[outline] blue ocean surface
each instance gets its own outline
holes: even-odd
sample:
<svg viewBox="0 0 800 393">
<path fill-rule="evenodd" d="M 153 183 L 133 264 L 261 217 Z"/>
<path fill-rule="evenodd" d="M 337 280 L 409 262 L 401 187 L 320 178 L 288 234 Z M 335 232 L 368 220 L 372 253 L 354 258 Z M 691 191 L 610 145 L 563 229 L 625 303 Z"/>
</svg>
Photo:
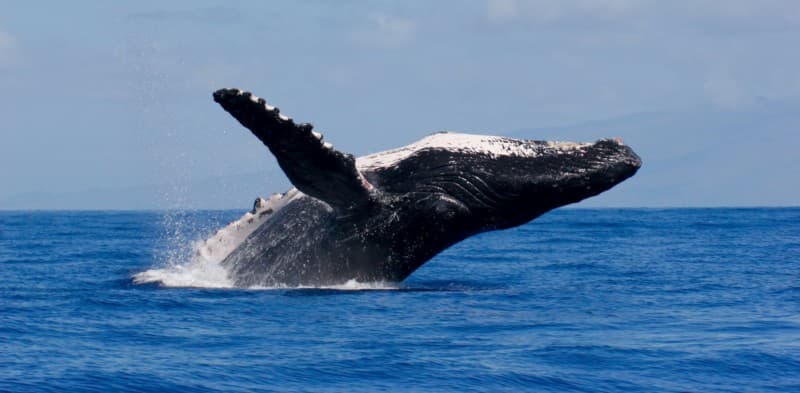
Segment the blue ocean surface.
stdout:
<svg viewBox="0 0 800 393">
<path fill-rule="evenodd" d="M 0 212 L 0 391 L 22 392 L 195 391 L 243 392 L 260 391 L 485 391 L 617 392 L 800 391 L 800 208 L 772 209 L 560 209 L 518 228 L 479 235 L 446 250 L 397 287 L 250 289 L 168 287 L 162 283 L 136 284 L 133 276 L 154 269 L 179 269 L 192 252 L 192 241 L 200 240 L 242 213 L 235 211 L 170 212 Z"/>
</svg>

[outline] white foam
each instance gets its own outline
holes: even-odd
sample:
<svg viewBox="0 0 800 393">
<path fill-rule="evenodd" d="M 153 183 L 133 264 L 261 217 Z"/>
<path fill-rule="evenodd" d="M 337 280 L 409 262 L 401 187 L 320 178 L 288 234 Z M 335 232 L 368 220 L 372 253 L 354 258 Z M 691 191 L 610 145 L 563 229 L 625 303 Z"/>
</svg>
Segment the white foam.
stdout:
<svg viewBox="0 0 800 393">
<path fill-rule="evenodd" d="M 291 289 L 327 289 L 347 291 L 378 290 L 396 290 L 400 288 L 400 283 L 383 281 L 371 282 L 360 282 L 355 279 L 351 279 L 342 284 L 324 285 L 307 285 L 303 284 L 296 286 L 281 285 L 271 286 L 256 286 L 250 287 L 247 289 L 260 290 Z"/>
<path fill-rule="evenodd" d="M 133 278 L 134 282 L 138 284 L 151 283 L 158 283 L 167 287 L 192 287 L 215 288 L 234 288 L 234 283 L 229 278 L 226 270 L 219 262 L 221 261 L 208 260 L 196 253 L 194 258 L 184 264 L 176 264 L 164 268 L 152 269 L 136 274 Z M 203 245 L 198 241 L 197 247 L 198 249 Z"/>
<path fill-rule="evenodd" d="M 336 285 L 322 288 L 336 289 L 339 290 L 395 290 L 400 288 L 400 283 L 392 282 L 381 281 L 377 282 L 366 282 L 362 283 L 354 279 L 352 279 L 341 285 Z"/>
<path fill-rule="evenodd" d="M 182 265 L 176 265 L 158 269 L 151 269 L 134 275 L 133 280 L 137 284 L 157 283 L 165 287 L 187 287 L 223 289 L 242 288 L 236 287 L 233 281 L 229 279 L 227 272 L 219 263 L 196 258 L 189 263 Z M 354 278 L 342 284 L 316 286 L 312 285 L 304 285 L 292 286 L 286 285 L 264 286 L 253 286 L 243 289 L 258 290 L 301 289 L 326 289 L 348 291 L 379 290 L 396 290 L 400 288 L 400 283 L 380 281 L 376 282 L 360 282 Z"/>
</svg>

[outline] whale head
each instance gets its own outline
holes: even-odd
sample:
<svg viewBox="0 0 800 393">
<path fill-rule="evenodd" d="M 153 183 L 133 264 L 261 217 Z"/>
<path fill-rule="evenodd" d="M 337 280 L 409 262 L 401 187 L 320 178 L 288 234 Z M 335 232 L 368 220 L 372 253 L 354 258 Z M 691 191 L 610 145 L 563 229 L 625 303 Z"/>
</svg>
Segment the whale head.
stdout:
<svg viewBox="0 0 800 393">
<path fill-rule="evenodd" d="M 617 139 L 605 139 L 590 143 L 582 143 L 523 140 L 501 137 L 452 133 L 437 133 L 409 146 L 361 158 L 358 163 L 361 171 L 375 174 L 367 177 L 381 189 L 394 193 L 410 193 L 422 200 L 423 212 L 432 224 L 452 233 L 454 227 L 457 238 L 489 230 L 507 228 L 523 224 L 552 209 L 577 202 L 605 191 L 635 174 L 641 165 L 641 160 L 630 148 Z"/>
</svg>

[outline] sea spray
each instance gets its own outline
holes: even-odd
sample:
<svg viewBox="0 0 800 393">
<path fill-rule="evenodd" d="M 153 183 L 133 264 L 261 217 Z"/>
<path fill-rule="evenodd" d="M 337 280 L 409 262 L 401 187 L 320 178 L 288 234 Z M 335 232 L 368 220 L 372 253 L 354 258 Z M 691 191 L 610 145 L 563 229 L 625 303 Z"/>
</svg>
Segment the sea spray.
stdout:
<svg viewBox="0 0 800 393">
<path fill-rule="evenodd" d="M 201 252 L 206 242 L 201 240 L 226 220 L 222 217 L 209 217 L 198 212 L 192 212 L 181 210 L 170 210 L 163 213 L 161 231 L 159 244 L 154 251 L 156 267 L 136 274 L 132 277 L 135 283 L 159 283 L 164 286 L 171 287 L 190 287 L 229 288 L 233 286 L 228 278 L 227 273 L 220 263 L 224 257 L 211 259 L 209 254 Z M 199 216 L 205 216 L 211 219 L 201 220 Z"/>
<path fill-rule="evenodd" d="M 155 283 L 165 287 L 226 288 L 235 288 L 234 282 L 228 277 L 228 273 L 222 263 L 226 256 L 264 220 L 269 219 L 268 215 L 260 215 L 259 211 L 277 210 L 297 195 L 296 190 L 283 195 L 277 194 L 268 200 L 263 200 L 256 204 L 253 211 L 245 213 L 240 219 L 230 221 L 230 214 L 210 215 L 208 213 L 177 210 L 166 211 L 162 217 L 162 224 L 159 244 L 154 251 L 156 267 L 134 274 L 133 281 L 137 284 L 148 284 Z M 352 279 L 343 283 L 322 286 L 310 285 L 295 285 L 253 286 L 245 289 L 260 290 L 287 289 L 324 289 L 349 291 L 372 290 L 394 290 L 400 288 L 400 283 L 383 281 L 373 282 L 362 282 Z M 231 222 L 222 228 L 225 221 Z"/>
</svg>

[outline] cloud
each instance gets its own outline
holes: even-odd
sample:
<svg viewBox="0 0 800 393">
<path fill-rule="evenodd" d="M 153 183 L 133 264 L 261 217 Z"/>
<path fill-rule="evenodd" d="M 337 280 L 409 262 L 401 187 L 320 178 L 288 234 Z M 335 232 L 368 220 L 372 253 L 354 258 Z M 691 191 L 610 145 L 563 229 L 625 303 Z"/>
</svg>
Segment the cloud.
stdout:
<svg viewBox="0 0 800 393">
<path fill-rule="evenodd" d="M 174 21 L 201 23 L 220 24 L 233 24 L 240 23 L 244 17 L 238 9 L 219 6 L 182 10 L 162 10 L 133 13 L 127 17 L 132 20 L 146 20 L 162 22 L 176 22 Z"/>
<path fill-rule="evenodd" d="M 486 0 L 486 18 L 489 23 L 495 25 L 514 23 L 528 24 L 538 26 L 545 26 L 580 20 L 608 20 L 630 15 L 644 2 L 630 0 L 501 0 Z"/>
<path fill-rule="evenodd" d="M 413 20 L 381 14 L 376 14 L 369 17 L 368 22 L 364 27 L 356 31 L 352 35 L 353 41 L 361 45 L 373 47 L 386 48 L 391 48 L 398 47 L 413 41 L 416 35 L 417 25 Z"/>
<path fill-rule="evenodd" d="M 514 19 L 519 16 L 520 11 L 517 0 L 489 0 L 487 3 L 487 18 L 490 23 L 500 24 Z"/>
<path fill-rule="evenodd" d="M 800 26 L 800 9 L 795 0 L 766 0 L 762 1 L 738 0 L 719 1 L 709 0 L 703 0 L 685 3 L 680 6 L 673 6 L 673 14 L 698 22 L 702 22 L 712 28 L 722 28 L 727 30 L 764 31 L 787 30 L 797 30 Z"/>
<path fill-rule="evenodd" d="M 16 39 L 10 34 L 0 30 L 0 66 L 10 66 L 18 64 L 21 60 Z"/>
<path fill-rule="evenodd" d="M 687 27 L 704 32 L 759 31 L 796 30 L 800 28 L 800 9 L 795 0 L 767 0 L 755 2 L 750 0 L 730 0 L 726 1 L 710 0 L 678 1 L 673 2 L 649 0 L 486 0 L 485 21 L 491 26 L 525 26 L 529 28 L 566 28 L 583 29 L 612 28 L 617 30 L 628 28 L 643 30 L 650 28 L 661 29 L 665 27 L 675 30 Z"/>
</svg>

